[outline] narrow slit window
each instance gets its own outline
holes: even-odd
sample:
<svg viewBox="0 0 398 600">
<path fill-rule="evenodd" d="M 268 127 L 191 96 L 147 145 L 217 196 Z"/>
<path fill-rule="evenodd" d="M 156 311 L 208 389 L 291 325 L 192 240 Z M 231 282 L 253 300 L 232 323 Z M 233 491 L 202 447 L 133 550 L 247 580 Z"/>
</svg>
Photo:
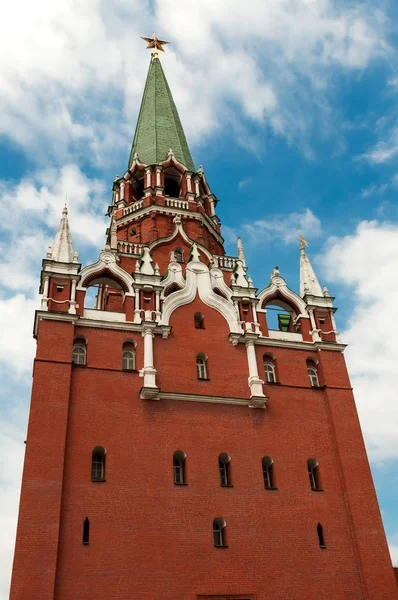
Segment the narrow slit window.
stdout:
<svg viewBox="0 0 398 600">
<path fill-rule="evenodd" d="M 183 250 L 180 248 L 176 248 L 174 252 L 174 254 L 176 262 L 183 264 L 184 262 Z"/>
<path fill-rule="evenodd" d="M 91 480 L 97 482 L 101 481 L 105 481 L 105 461 L 106 453 L 105 448 L 98 446 L 94 448 L 92 453 L 91 474 Z"/>
<path fill-rule="evenodd" d="M 194 324 L 196 329 L 205 329 L 204 321 L 204 317 L 203 313 L 200 312 L 196 312 L 194 315 Z"/>
<path fill-rule="evenodd" d="M 318 523 L 317 528 L 317 532 L 319 543 L 320 548 L 321 548 L 325 549 L 326 547 L 324 535 L 323 530 L 322 524 Z"/>
<path fill-rule="evenodd" d="M 232 487 L 231 476 L 231 472 L 230 465 L 231 459 L 227 453 L 220 454 L 218 459 L 220 479 L 220 485 L 223 487 Z"/>
<path fill-rule="evenodd" d="M 312 458 L 307 461 L 308 472 L 310 483 L 311 489 L 314 491 L 318 490 L 319 491 L 322 489 L 320 481 L 320 477 L 319 466 L 318 462 Z"/>
<path fill-rule="evenodd" d="M 176 451 L 173 456 L 173 468 L 174 484 L 179 485 L 183 485 L 186 483 L 185 478 L 185 459 L 186 457 L 184 452 L 180 451 Z"/>
<path fill-rule="evenodd" d="M 262 458 L 262 467 L 263 471 L 264 485 L 265 489 L 274 489 L 274 463 L 272 458 L 268 456 Z"/>
<path fill-rule="evenodd" d="M 218 518 L 213 521 L 213 538 L 215 547 L 227 547 L 226 540 L 226 525 L 225 520 L 221 518 Z"/>
<path fill-rule="evenodd" d="M 83 545 L 87 545 L 89 544 L 90 526 L 90 522 L 88 518 L 86 517 L 83 524 L 83 536 L 82 541 Z"/>
</svg>

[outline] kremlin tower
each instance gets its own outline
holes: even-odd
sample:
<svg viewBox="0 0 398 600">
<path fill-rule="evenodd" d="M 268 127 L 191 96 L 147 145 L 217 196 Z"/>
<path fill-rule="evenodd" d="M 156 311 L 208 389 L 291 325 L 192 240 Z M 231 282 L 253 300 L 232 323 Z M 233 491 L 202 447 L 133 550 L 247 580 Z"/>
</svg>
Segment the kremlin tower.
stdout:
<svg viewBox="0 0 398 600">
<path fill-rule="evenodd" d="M 225 255 L 216 198 L 202 167 L 196 168 L 158 54 L 164 43 L 154 37 L 147 40 L 153 51 L 127 170 L 114 180 L 106 242 L 95 263 L 82 267 L 73 248 L 66 207 L 54 240 L 43 261 L 40 286 L 41 305 L 35 316 L 34 330 L 37 346 L 10 600 L 312 600 L 398 600 L 396 584 L 343 353 L 345 348 L 336 329 L 334 299 L 319 283 L 301 238 L 300 261 L 300 295 L 291 290 L 277 267 L 257 288 L 249 276 L 242 243 L 238 238 L 236 256 Z"/>
</svg>

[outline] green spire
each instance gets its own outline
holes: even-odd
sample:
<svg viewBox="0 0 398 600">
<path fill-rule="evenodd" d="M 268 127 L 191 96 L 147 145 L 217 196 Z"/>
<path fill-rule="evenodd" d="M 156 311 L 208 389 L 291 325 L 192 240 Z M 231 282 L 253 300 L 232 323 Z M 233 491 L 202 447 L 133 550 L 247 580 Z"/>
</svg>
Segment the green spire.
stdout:
<svg viewBox="0 0 398 600">
<path fill-rule="evenodd" d="M 140 162 L 150 165 L 159 163 L 167 158 L 169 149 L 171 148 L 177 160 L 183 164 L 190 171 L 195 171 L 194 165 L 179 116 L 169 87 L 159 59 L 152 57 L 150 64 L 136 129 L 129 160 L 129 169 L 133 161 L 134 156 L 137 152 Z"/>
</svg>

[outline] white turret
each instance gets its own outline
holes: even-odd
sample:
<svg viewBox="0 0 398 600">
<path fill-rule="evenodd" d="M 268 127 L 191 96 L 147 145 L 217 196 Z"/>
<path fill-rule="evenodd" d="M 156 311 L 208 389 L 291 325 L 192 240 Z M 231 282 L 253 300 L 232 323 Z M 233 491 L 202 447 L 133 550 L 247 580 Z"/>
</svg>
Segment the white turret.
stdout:
<svg viewBox="0 0 398 600">
<path fill-rule="evenodd" d="M 72 239 L 68 219 L 68 211 L 65 205 L 62 211 L 62 216 L 52 247 L 49 248 L 47 254 L 47 258 L 57 262 L 70 263 L 77 262 L 78 258 L 77 253 L 73 252 L 72 243 Z"/>
<path fill-rule="evenodd" d="M 300 236 L 300 296 L 303 297 L 309 295 L 321 297 L 324 295 L 321 287 L 316 276 L 313 268 L 307 255 L 306 256 L 305 247 L 306 243 L 304 239 Z"/>
</svg>

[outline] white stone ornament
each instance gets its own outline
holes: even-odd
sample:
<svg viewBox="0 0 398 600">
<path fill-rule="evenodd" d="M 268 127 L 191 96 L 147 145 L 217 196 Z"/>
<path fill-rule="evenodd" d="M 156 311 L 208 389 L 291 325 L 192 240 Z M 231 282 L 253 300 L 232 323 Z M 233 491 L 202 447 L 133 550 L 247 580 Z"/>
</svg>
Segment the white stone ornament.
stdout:
<svg viewBox="0 0 398 600">
<path fill-rule="evenodd" d="M 242 261 L 238 259 L 235 266 L 233 271 L 235 280 L 234 284 L 240 287 L 244 287 L 245 288 L 249 287 L 249 284 L 246 278 L 246 272 Z"/>
<path fill-rule="evenodd" d="M 153 260 L 149 250 L 149 247 L 145 246 L 143 249 L 143 253 L 141 258 L 140 267 L 140 273 L 143 274 L 148 275 L 152 275 L 155 273 L 154 269 L 152 265 Z"/>
</svg>

